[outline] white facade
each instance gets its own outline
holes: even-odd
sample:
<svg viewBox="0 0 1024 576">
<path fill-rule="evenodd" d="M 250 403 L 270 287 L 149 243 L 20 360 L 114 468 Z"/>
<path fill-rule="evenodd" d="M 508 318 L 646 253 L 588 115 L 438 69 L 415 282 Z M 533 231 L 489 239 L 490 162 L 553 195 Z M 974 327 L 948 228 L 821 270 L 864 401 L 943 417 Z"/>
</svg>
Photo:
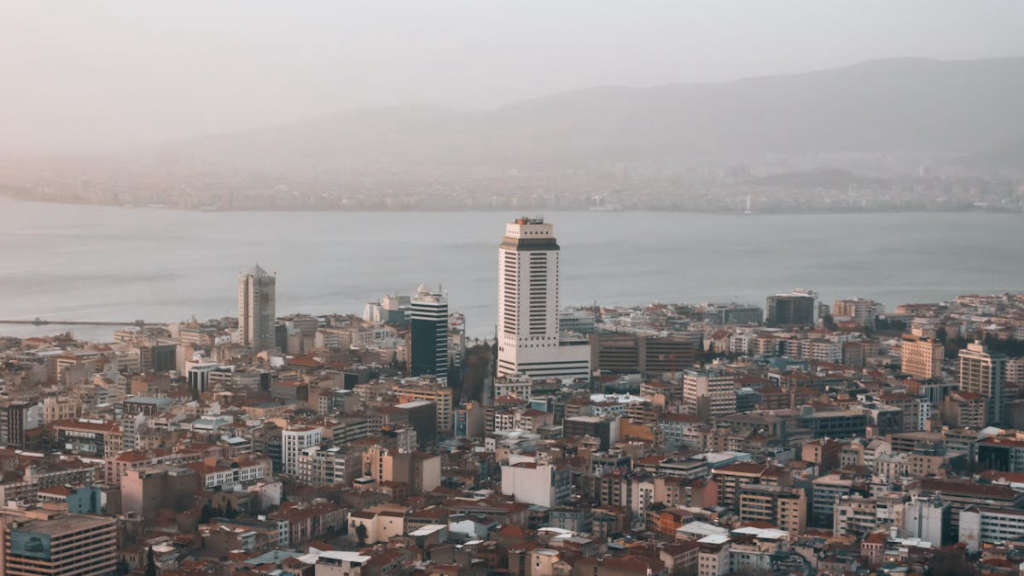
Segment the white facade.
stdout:
<svg viewBox="0 0 1024 576">
<path fill-rule="evenodd" d="M 980 507 L 970 507 L 960 512 L 959 521 L 959 541 L 966 544 L 968 551 L 977 552 L 982 544 L 1000 544 L 1010 541 L 1019 540 L 1024 534 L 1024 511 L 1013 509 L 1003 509 Z"/>
<path fill-rule="evenodd" d="M 342 551 L 319 551 L 314 571 L 314 576 L 360 576 L 362 571 L 362 566 L 371 560 L 371 556 L 362 555 L 356 552 Z"/>
<path fill-rule="evenodd" d="M 239 342 L 245 346 L 258 350 L 274 349 L 275 343 L 276 299 L 276 278 L 258 266 L 254 266 L 250 271 L 239 278 L 238 298 Z"/>
<path fill-rule="evenodd" d="M 559 247 L 553 233 L 553 225 L 545 223 L 542 219 L 520 218 L 506 225 L 506 232 L 499 249 L 498 281 L 498 376 L 525 374 L 532 377 L 585 378 L 590 376 L 590 345 L 584 341 L 569 343 L 561 340 L 559 322 L 560 292 Z"/>
<path fill-rule="evenodd" d="M 914 499 L 905 504 L 903 532 L 904 537 L 917 538 L 929 542 L 937 547 L 942 545 L 943 517 L 949 504 L 945 505 L 938 501 L 919 499 Z"/>
<path fill-rule="evenodd" d="M 513 397 L 527 401 L 531 399 L 532 395 L 532 386 L 531 381 L 528 377 L 522 376 L 509 376 L 511 377 L 497 379 L 494 384 L 494 393 L 495 397 Z"/>
<path fill-rule="evenodd" d="M 719 535 L 715 534 L 698 540 L 703 545 L 698 554 L 698 576 L 723 576 L 731 572 L 730 559 L 730 544 L 728 535 L 723 534 Z"/>
<path fill-rule="evenodd" d="M 233 468 L 221 469 L 206 472 L 203 480 L 206 489 L 229 488 L 239 484 L 247 484 L 265 480 L 266 469 L 263 463 L 258 463 L 248 464 Z"/>
<path fill-rule="evenodd" d="M 502 465 L 501 484 L 501 491 L 503 495 L 513 497 L 518 502 L 548 507 L 556 505 L 556 496 L 553 484 L 553 466 L 549 464 L 537 464 L 522 462 L 517 464 Z"/>
<path fill-rule="evenodd" d="M 304 427 L 302 428 L 286 429 L 282 430 L 282 464 L 283 472 L 289 474 L 297 474 L 298 466 L 300 456 L 306 448 L 318 446 L 322 439 L 322 429 L 318 427 Z"/>
</svg>

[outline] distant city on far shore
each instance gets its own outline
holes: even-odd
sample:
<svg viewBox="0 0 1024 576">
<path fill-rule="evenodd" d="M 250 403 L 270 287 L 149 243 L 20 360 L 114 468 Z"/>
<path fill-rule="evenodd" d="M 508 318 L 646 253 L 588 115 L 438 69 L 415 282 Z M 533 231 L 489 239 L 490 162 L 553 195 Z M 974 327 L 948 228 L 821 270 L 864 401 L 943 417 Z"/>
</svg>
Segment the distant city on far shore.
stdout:
<svg viewBox="0 0 1024 576">
<path fill-rule="evenodd" d="M 1007 0 L 848 1 L 308 0 L 301 2 L 91 0 L 87 2 L 8 2 L 0 23 L 0 576 L 1024 576 L 1024 3 Z"/>
</svg>

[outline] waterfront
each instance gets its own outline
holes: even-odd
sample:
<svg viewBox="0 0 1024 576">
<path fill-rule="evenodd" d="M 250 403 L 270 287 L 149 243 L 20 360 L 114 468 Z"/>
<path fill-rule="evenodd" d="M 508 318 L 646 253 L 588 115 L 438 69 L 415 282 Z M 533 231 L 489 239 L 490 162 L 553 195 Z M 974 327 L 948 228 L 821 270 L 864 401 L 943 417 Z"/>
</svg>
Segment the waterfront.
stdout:
<svg viewBox="0 0 1024 576">
<path fill-rule="evenodd" d="M 420 282 L 445 284 L 452 309 L 464 311 L 471 336 L 486 336 L 494 332 L 497 248 L 505 223 L 517 214 L 501 212 L 322 212 L 206 212 L 33 203 L 0 198 L 0 319 L 144 320 L 154 322 L 236 315 L 237 274 L 256 263 L 278 274 L 278 313 L 362 312 L 364 303 L 392 291 L 411 292 Z M 1024 288 L 1024 217 L 1012 214 L 970 213 L 895 213 L 803 215 L 724 215 L 628 212 L 547 212 L 562 246 L 562 305 L 597 303 L 606 305 L 733 300 L 763 305 L 767 294 L 799 287 L 817 290 L 826 303 L 837 297 L 867 297 L 883 302 L 889 310 L 899 303 L 933 301 L 971 292 L 993 293 Z M 61 326 L 0 326 L 0 334 L 25 336 L 59 332 Z M 75 328 L 76 336 L 109 340 L 110 328 Z"/>
</svg>

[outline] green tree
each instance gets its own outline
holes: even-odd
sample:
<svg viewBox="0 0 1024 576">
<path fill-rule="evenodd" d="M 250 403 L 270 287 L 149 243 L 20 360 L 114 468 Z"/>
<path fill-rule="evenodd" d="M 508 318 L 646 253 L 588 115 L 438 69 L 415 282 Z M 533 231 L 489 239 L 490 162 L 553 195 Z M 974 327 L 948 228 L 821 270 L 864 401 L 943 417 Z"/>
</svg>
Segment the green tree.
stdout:
<svg viewBox="0 0 1024 576">
<path fill-rule="evenodd" d="M 360 546 L 365 545 L 368 534 L 367 530 L 364 524 L 360 523 L 361 524 L 357 524 L 355 531 Z"/>
<path fill-rule="evenodd" d="M 822 321 L 823 325 L 827 330 L 831 331 L 835 331 L 837 328 L 837 326 L 832 315 L 830 314 L 822 316 Z"/>
<path fill-rule="evenodd" d="M 205 524 L 209 522 L 212 516 L 213 510 L 212 512 L 211 502 L 207 501 L 202 507 L 200 513 L 199 524 Z"/>
</svg>

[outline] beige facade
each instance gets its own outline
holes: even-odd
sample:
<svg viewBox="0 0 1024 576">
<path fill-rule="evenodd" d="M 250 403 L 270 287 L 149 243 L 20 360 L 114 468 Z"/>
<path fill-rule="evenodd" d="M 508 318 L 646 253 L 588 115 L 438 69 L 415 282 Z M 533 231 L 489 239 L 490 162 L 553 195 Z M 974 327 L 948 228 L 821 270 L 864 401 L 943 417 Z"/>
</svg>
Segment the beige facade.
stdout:
<svg viewBox="0 0 1024 576">
<path fill-rule="evenodd" d="M 944 353 L 944 349 L 942 343 L 932 339 L 907 334 L 903 336 L 901 344 L 901 371 L 918 380 L 930 380 L 941 376 L 941 365 Z"/>
<path fill-rule="evenodd" d="M 432 382 L 416 385 L 400 385 L 393 390 L 401 403 L 423 400 L 435 403 L 436 412 L 436 423 L 438 432 L 447 433 L 452 431 L 453 419 L 453 400 L 452 389 L 440 382 Z"/>
</svg>

